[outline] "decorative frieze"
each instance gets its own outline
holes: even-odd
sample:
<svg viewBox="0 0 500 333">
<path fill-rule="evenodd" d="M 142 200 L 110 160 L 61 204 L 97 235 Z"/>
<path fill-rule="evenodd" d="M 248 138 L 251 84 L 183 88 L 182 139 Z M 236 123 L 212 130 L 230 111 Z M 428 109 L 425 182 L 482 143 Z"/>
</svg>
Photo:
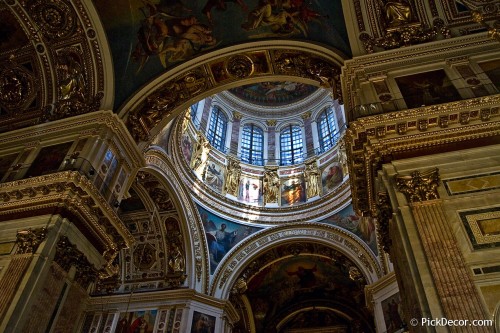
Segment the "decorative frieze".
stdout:
<svg viewBox="0 0 500 333">
<path fill-rule="evenodd" d="M 30 229 L 18 231 L 16 237 L 16 243 L 17 247 L 16 254 L 23 254 L 34 253 L 37 251 L 38 247 L 45 239 L 49 230 L 45 227 L 36 229 Z"/>
</svg>

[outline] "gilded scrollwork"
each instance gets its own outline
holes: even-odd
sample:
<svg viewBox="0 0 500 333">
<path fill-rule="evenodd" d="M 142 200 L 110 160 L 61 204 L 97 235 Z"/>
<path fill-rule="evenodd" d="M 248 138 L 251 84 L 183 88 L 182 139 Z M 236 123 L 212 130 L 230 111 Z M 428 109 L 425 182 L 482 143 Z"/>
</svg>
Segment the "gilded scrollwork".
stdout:
<svg viewBox="0 0 500 333">
<path fill-rule="evenodd" d="M 227 61 L 226 68 L 228 73 L 232 76 L 238 78 L 245 78 L 252 75 L 255 69 L 254 64 L 252 60 L 249 56 L 243 55 L 236 55 L 231 57 Z"/>
<path fill-rule="evenodd" d="M 399 191 L 405 194 L 406 198 L 410 203 L 419 202 L 436 199 L 440 198 L 439 197 L 437 189 L 438 189 L 440 179 L 438 169 L 436 168 L 424 172 L 414 171 L 411 175 L 405 176 L 396 175 L 396 185 Z"/>
<path fill-rule="evenodd" d="M 16 239 L 16 243 L 17 247 L 16 254 L 22 254 L 35 253 L 40 245 L 45 239 L 49 230 L 43 226 L 42 228 L 21 230 L 17 232 Z"/>
</svg>

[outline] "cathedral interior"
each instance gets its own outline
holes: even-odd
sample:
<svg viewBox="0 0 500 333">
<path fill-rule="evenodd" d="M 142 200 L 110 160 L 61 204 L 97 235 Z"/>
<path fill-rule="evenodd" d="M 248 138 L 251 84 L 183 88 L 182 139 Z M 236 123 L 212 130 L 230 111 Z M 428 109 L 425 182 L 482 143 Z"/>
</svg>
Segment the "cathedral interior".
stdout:
<svg viewBox="0 0 500 333">
<path fill-rule="evenodd" d="M 0 4 L 0 332 L 243 333 L 500 332 L 500 0 L 2 0 Z M 430 324 L 429 319 L 446 318 L 444 325 Z"/>
</svg>

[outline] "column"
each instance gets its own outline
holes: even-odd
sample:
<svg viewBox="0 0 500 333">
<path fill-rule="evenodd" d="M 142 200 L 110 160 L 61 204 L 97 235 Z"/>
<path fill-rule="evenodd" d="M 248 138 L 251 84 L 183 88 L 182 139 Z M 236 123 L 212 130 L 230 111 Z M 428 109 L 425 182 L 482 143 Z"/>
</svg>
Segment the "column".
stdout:
<svg viewBox="0 0 500 333">
<path fill-rule="evenodd" d="M 208 123 L 208 119 L 210 112 L 210 108 L 212 104 L 212 100 L 209 96 L 209 98 L 207 98 L 203 108 L 202 115 L 201 114 L 200 128 L 199 128 L 204 134 L 206 131 L 206 130 Z"/>
<path fill-rule="evenodd" d="M 309 157 L 314 156 L 314 146 L 312 129 L 311 120 L 311 112 L 306 112 L 301 115 L 301 116 L 304 121 L 305 137 L 306 150 L 305 152 L 308 158 Z"/>
<path fill-rule="evenodd" d="M 239 136 L 241 123 L 242 114 L 238 112 L 234 111 L 236 112 L 233 112 L 233 121 L 231 133 L 230 149 L 229 153 L 237 157 L 238 149 Z"/>
<path fill-rule="evenodd" d="M 267 148 L 268 146 L 267 161 L 265 164 L 273 165 L 276 165 L 276 133 L 275 128 L 276 124 L 276 120 L 267 120 L 266 122 L 268 126 L 267 129 L 268 143 Z"/>
</svg>

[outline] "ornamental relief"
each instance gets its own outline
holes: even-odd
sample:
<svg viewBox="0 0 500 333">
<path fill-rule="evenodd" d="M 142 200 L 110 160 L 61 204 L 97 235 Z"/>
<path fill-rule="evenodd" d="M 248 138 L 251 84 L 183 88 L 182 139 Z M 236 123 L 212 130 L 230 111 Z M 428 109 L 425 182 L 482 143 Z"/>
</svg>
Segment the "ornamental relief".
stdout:
<svg viewBox="0 0 500 333">
<path fill-rule="evenodd" d="M 15 42 L 7 38 L 2 44 L 1 52 L 13 49 L 10 53 L 5 52 L 0 61 L 4 64 L 10 63 L 15 64 L 0 69 L 0 105 L 3 110 L 0 120 L 6 127 L 18 123 L 22 127 L 31 124 L 59 119 L 100 109 L 103 96 L 104 80 L 103 62 L 99 43 L 95 41 L 96 35 L 86 11 L 87 7 L 78 0 L 73 1 L 53 0 L 49 2 L 40 0 L 25 0 L 17 2 L 7 2 L 6 10 L 0 6 L 0 20 L 4 21 L 11 30 L 8 35 L 23 41 L 32 41 L 11 49 Z"/>
</svg>

